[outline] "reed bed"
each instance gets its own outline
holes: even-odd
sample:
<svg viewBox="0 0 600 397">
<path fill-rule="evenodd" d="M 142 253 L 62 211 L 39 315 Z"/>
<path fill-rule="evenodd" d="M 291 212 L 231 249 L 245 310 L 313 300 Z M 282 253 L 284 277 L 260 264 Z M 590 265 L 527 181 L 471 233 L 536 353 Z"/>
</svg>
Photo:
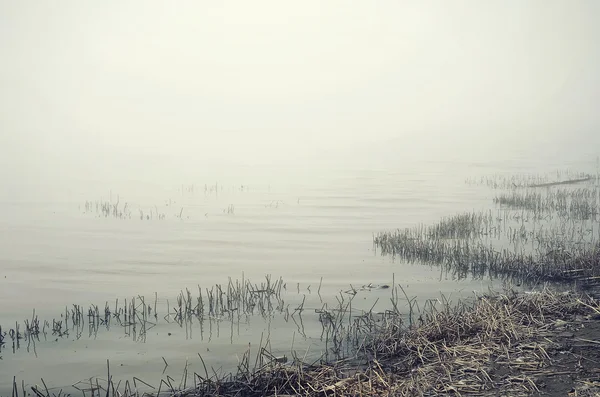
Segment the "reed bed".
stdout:
<svg viewBox="0 0 600 397">
<path fill-rule="evenodd" d="M 128 219 L 138 218 L 141 220 L 166 220 L 166 215 L 163 211 L 159 211 L 158 205 L 146 210 L 139 208 L 137 210 L 136 214 L 127 201 L 121 208 L 120 206 L 120 198 L 118 198 L 116 202 L 100 200 L 86 200 L 83 206 L 83 214 L 91 214 L 101 218 Z M 175 213 L 175 217 L 181 218 L 182 208 L 178 215 Z"/>
<path fill-rule="evenodd" d="M 290 304 L 286 305 L 282 297 L 282 290 L 287 289 L 282 277 L 274 280 L 268 274 L 261 282 L 256 283 L 244 278 L 237 280 L 230 279 L 226 285 L 216 284 L 209 288 L 202 289 L 199 285 L 196 294 L 187 289 L 181 291 L 172 304 L 167 300 L 166 313 L 159 313 L 158 298 L 157 294 L 150 298 L 139 295 L 123 300 L 116 299 L 114 305 L 107 302 L 102 306 L 92 304 L 87 308 L 74 304 L 64 310 L 60 317 L 49 320 L 40 320 L 34 309 L 31 319 L 26 319 L 21 323 L 17 322 L 5 332 L 0 326 L 0 353 L 9 347 L 14 353 L 22 347 L 37 354 L 35 343 L 72 337 L 79 340 L 85 334 L 89 337 L 96 337 L 100 329 L 118 329 L 134 341 L 145 342 L 147 333 L 161 321 L 174 324 L 190 332 L 194 324 L 200 323 L 201 339 L 204 339 L 203 322 L 211 324 L 225 320 L 238 323 L 246 321 L 249 316 L 259 315 L 266 318 L 274 313 L 281 313 L 287 321 L 290 317 Z"/>
<path fill-rule="evenodd" d="M 507 175 L 499 174 L 477 178 L 467 178 L 466 183 L 472 185 L 482 185 L 494 189 L 506 189 L 536 187 L 546 187 L 560 185 L 565 185 L 590 182 L 594 182 L 597 177 L 588 173 L 571 170 L 557 170 L 556 172 L 544 174 L 527 174 Z"/>
<path fill-rule="evenodd" d="M 374 247 L 383 255 L 388 255 L 413 263 L 442 266 L 444 270 L 460 278 L 472 275 L 476 277 L 490 277 L 507 276 L 516 278 L 522 282 L 543 280 L 574 281 L 587 286 L 600 285 L 600 214 L 600 188 L 596 186 L 576 187 L 515 188 L 550 182 L 548 178 L 522 176 L 505 179 L 498 177 L 485 180 L 491 188 L 508 188 L 507 192 L 498 192 L 494 198 L 495 210 L 459 214 L 444 218 L 436 224 L 380 233 L 373 236 Z M 583 175 L 568 173 L 557 174 L 556 178 L 575 178 Z"/>
<path fill-rule="evenodd" d="M 223 375 L 207 368 L 203 361 L 203 371 L 191 373 L 186 368 L 179 381 L 169 377 L 152 382 L 135 378 L 129 382 L 115 384 L 108 361 L 106 378 L 93 378 L 78 385 L 83 394 L 111 397 L 152 396 L 198 397 L 207 396 L 425 396 L 449 395 L 496 396 L 500 395 L 525 396 L 542 391 L 545 378 L 561 374 L 577 378 L 576 387 L 582 392 L 598 392 L 593 383 L 593 374 L 588 374 L 575 364 L 583 358 L 563 361 L 569 354 L 569 347 L 562 344 L 565 332 L 575 333 L 584 325 L 599 320 L 600 304 L 592 298 L 572 293 L 559 293 L 547 288 L 533 293 L 519 293 L 509 290 L 502 293 L 491 293 L 454 303 L 442 298 L 430 302 L 420 310 L 414 301 L 407 298 L 411 313 L 408 319 L 397 310 L 399 285 L 392 289 L 392 312 L 380 317 L 371 312 L 362 316 L 363 327 L 358 335 L 359 345 L 354 354 L 335 361 L 306 362 L 294 351 L 291 360 L 271 354 L 269 341 L 263 342 L 254 350 L 249 346 L 239 361 L 237 373 Z M 42 379 L 42 386 L 30 386 L 36 397 L 60 397 L 49 393 Z M 341 326 L 330 337 L 345 338 L 351 327 Z M 18 397 L 20 389 L 16 382 L 12 397 Z M 347 305 L 342 318 L 347 316 L 350 309 Z M 588 346 L 594 346 L 594 341 L 588 341 Z"/>
<path fill-rule="evenodd" d="M 594 187 L 591 188 L 566 189 L 562 188 L 543 191 L 536 189 L 514 190 L 497 195 L 494 199 L 494 203 L 503 207 L 513 209 L 522 209 L 536 214 L 548 216 L 554 213 L 559 217 L 567 219 L 584 220 L 597 220 L 600 213 L 600 189 Z"/>
<path fill-rule="evenodd" d="M 465 213 L 442 219 L 439 223 L 428 228 L 427 235 L 431 238 L 447 239 L 466 238 L 470 238 L 483 235 L 489 235 L 493 228 L 494 220 L 491 212 L 487 213 L 473 213 Z"/>
<path fill-rule="evenodd" d="M 87 200 L 79 205 L 79 209 L 83 214 L 92 215 L 99 218 L 130 219 L 151 220 L 167 220 L 167 214 L 175 219 L 184 219 L 183 213 L 184 207 L 175 207 L 176 201 L 169 199 L 160 205 L 146 206 L 137 206 L 128 202 L 122 203 L 119 195 L 116 195 L 116 201 L 114 201 L 112 190 L 108 200 L 102 198 L 99 200 Z M 211 185 L 205 184 L 202 190 L 202 186 L 193 184 L 187 185 L 183 185 L 178 189 L 182 196 L 195 197 L 195 193 L 202 192 L 205 197 L 213 196 L 218 197 L 220 193 L 246 193 L 250 192 L 250 186 L 242 184 L 238 185 L 225 186 L 217 182 Z M 222 212 L 226 214 L 235 214 L 235 205 L 229 204 Z"/>
<path fill-rule="evenodd" d="M 375 237 L 374 242 L 383 255 L 389 255 L 400 258 L 410 263 L 419 263 L 442 266 L 446 271 L 453 273 L 459 277 L 466 277 L 470 275 L 477 277 L 508 275 L 527 281 L 552 280 L 562 281 L 573 280 L 589 283 L 599 282 L 600 270 L 600 244 L 579 246 L 579 248 L 572 246 L 565 249 L 555 241 L 540 241 L 541 247 L 532 252 L 507 249 L 498 249 L 481 241 L 432 239 L 416 237 L 408 232 L 399 231 L 394 233 L 384 233 Z M 524 238 L 518 235 L 514 238 Z"/>
</svg>

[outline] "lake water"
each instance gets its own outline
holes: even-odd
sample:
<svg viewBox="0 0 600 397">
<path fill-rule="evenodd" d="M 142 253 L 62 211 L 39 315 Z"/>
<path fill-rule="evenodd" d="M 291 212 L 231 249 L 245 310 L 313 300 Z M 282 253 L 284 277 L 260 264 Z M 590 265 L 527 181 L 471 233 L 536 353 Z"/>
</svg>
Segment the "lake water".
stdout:
<svg viewBox="0 0 600 397">
<path fill-rule="evenodd" d="M 13 376 L 27 385 L 40 384 L 40 377 L 57 393 L 89 378 L 104 375 L 108 358 L 116 380 L 138 377 L 155 386 L 168 375 L 179 381 L 186 366 L 191 373 L 201 371 L 200 353 L 208 366 L 218 371 L 233 370 L 250 343 L 255 348 L 262 338 L 269 339 L 272 352 L 289 355 L 292 349 L 317 359 L 324 349 L 317 310 L 326 304 L 336 306 L 336 296 L 354 286 L 391 284 L 393 279 L 421 301 L 445 296 L 456 297 L 501 286 L 501 280 L 457 280 L 435 268 L 400 263 L 373 251 L 373 233 L 435 222 L 442 217 L 460 212 L 491 208 L 493 193 L 483 186 L 465 184 L 466 178 L 496 174 L 551 172 L 558 169 L 594 172 L 595 158 L 590 153 L 566 155 L 562 157 L 517 153 L 500 160 L 463 161 L 459 158 L 443 161 L 394 159 L 387 150 L 388 161 L 376 161 L 364 166 L 324 168 L 322 172 L 261 168 L 260 172 L 246 169 L 236 173 L 187 180 L 183 183 L 159 183 L 146 176 L 143 181 L 115 180 L 109 183 L 76 182 L 57 192 L 25 200 L 3 202 L 0 223 L 0 323 L 4 332 L 32 316 L 33 312 L 42 320 L 60 319 L 65 307 L 114 304 L 140 295 L 153 302 L 157 295 L 158 323 L 141 342 L 117 326 L 60 337 L 49 334 L 32 346 L 23 345 L 14 351 L 9 337 L 0 353 L 0 396 L 12 393 Z M 306 301 L 300 325 L 277 310 L 267 316 L 250 316 L 239 321 L 218 320 L 188 329 L 162 318 L 181 290 L 226 285 L 229 278 L 263 283 L 267 274 L 284 280 L 286 287 L 281 296 L 292 309 Z M 368 310 L 378 299 L 377 310 L 386 310 L 390 289 L 365 289 L 355 296 L 354 310 Z M 119 202 L 120 212 L 126 204 L 132 215 L 119 218 L 102 216 L 96 209 L 96 202 Z"/>
</svg>

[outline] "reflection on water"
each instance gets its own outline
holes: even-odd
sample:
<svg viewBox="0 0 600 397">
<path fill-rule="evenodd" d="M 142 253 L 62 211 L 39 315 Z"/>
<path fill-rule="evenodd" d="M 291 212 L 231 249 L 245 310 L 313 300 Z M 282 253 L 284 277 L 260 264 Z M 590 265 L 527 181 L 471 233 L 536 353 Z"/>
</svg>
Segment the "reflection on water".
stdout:
<svg viewBox="0 0 600 397">
<path fill-rule="evenodd" d="M 61 200 L 39 198 L 34 202 L 5 202 L 0 245 L 0 323 L 6 333 L 0 356 L 0 374 L 0 393 L 12 391 L 12 375 L 33 384 L 43 377 L 50 387 L 64 388 L 86 378 L 103 375 L 108 358 L 121 378 L 136 376 L 147 381 L 165 376 L 180 377 L 184 367 L 193 370 L 201 365 L 198 352 L 215 371 L 235 368 L 238 356 L 267 337 L 275 355 L 297 350 L 317 359 L 323 352 L 323 316 L 349 289 L 358 291 L 352 301 L 352 312 L 388 310 L 390 290 L 361 286 L 390 285 L 393 278 L 411 295 L 423 301 L 441 296 L 467 296 L 474 290 L 485 290 L 495 282 L 484 279 L 458 279 L 456 275 L 425 266 L 404 263 L 378 254 L 373 245 L 374 233 L 434 223 L 444 216 L 490 208 L 493 196 L 485 186 L 465 184 L 467 177 L 506 171 L 502 164 L 480 164 L 473 176 L 474 166 L 457 163 L 414 163 L 395 169 L 344 170 L 309 178 L 298 174 L 287 179 L 197 181 L 175 186 L 122 184 L 117 187 L 79 184 L 65 192 Z"/>
</svg>

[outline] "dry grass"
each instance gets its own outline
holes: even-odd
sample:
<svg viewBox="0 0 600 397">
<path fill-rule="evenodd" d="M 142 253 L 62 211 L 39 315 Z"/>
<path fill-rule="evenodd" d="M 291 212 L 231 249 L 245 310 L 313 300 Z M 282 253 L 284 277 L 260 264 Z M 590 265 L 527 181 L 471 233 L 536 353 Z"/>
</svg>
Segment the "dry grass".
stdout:
<svg viewBox="0 0 600 397">
<path fill-rule="evenodd" d="M 370 346 L 375 356 L 388 365 L 389 372 L 405 375 L 397 386 L 398 395 L 433 395 L 453 392 L 462 395 L 484 395 L 493 390 L 501 390 L 506 395 L 527 395 L 539 391 L 535 377 L 545 373 L 552 360 L 547 352 L 554 347 L 551 341 L 552 334 L 568 319 L 575 315 L 590 315 L 598 305 L 594 302 L 585 302 L 569 294 L 559 294 L 546 290 L 539 293 L 519 295 L 513 292 L 503 295 L 480 296 L 473 304 L 462 304 L 452 307 L 446 304 L 439 308 L 431 306 L 419 320 L 419 325 L 409 330 L 393 326 L 383 331 Z"/>
<path fill-rule="evenodd" d="M 220 377 L 205 370 L 203 374 L 193 374 L 193 380 L 174 387 L 172 379 L 162 380 L 159 387 L 146 395 L 169 395 L 181 397 L 220 396 L 415 396 L 456 395 L 483 396 L 490 395 L 523 396 L 538 393 L 543 387 L 540 379 L 558 374 L 555 365 L 562 355 L 556 352 L 561 350 L 560 339 L 566 331 L 574 331 L 583 324 L 597 323 L 600 312 L 600 304 L 591 298 L 569 293 L 559 293 L 546 289 L 540 292 L 524 294 L 510 292 L 481 296 L 454 304 L 443 300 L 432 302 L 408 324 L 399 316 L 389 316 L 373 321 L 371 333 L 366 334 L 356 356 L 330 363 L 304 363 L 295 356 L 291 364 L 271 355 L 263 345 L 255 362 L 248 350 L 241 360 L 237 374 Z M 109 369 L 107 379 L 91 382 L 87 395 L 118 396 L 138 396 L 143 393 L 129 383 L 122 387 L 112 384 Z M 599 392 L 592 378 L 586 378 L 574 367 L 562 371 L 579 377 L 576 384 L 580 391 L 579 395 L 594 395 Z M 33 391 L 39 397 L 49 397 L 43 388 L 34 387 Z"/>
<path fill-rule="evenodd" d="M 381 254 L 399 258 L 408 262 L 442 266 L 446 272 L 462 278 L 472 275 L 476 277 L 514 276 L 524 282 L 544 280 L 576 281 L 580 284 L 592 285 L 600 283 L 600 247 L 598 219 L 600 212 L 600 191 L 597 186 L 574 189 L 555 188 L 533 189 L 511 189 L 496 195 L 494 202 L 497 208 L 493 211 L 463 213 L 442 219 L 436 224 L 379 233 L 373 237 L 374 246 Z"/>
<path fill-rule="evenodd" d="M 526 174 L 504 175 L 499 174 L 475 179 L 469 179 L 465 182 L 472 185 L 484 185 L 493 189 L 509 189 L 533 187 L 546 187 L 560 185 L 566 185 L 587 182 L 594 182 L 596 177 L 587 173 L 570 170 L 559 170 L 553 173 L 543 174 Z"/>
<path fill-rule="evenodd" d="M 506 294 L 477 297 L 473 302 L 452 305 L 448 302 L 432 304 L 419 317 L 413 326 L 406 326 L 400 317 L 390 316 L 381 324 L 376 324 L 374 336 L 362 346 L 358 359 L 364 363 L 357 367 L 354 360 L 308 366 L 300 364 L 286 365 L 271 361 L 252 373 L 246 373 L 228 382 L 193 388 L 178 394 L 187 396 L 234 395 L 254 396 L 277 395 L 324 396 L 375 396 L 392 395 L 396 396 L 463 395 L 496 395 L 525 396 L 539 391 L 538 378 L 552 372 L 552 351 L 557 349 L 552 337 L 568 328 L 575 317 L 589 318 L 600 313 L 600 307 L 597 302 L 568 293 L 557 293 L 546 290 L 538 293 L 520 295 L 512 292 Z"/>
<path fill-rule="evenodd" d="M 49 321 L 38 318 L 34 308 L 31 319 L 27 319 L 22 323 L 16 322 L 4 332 L 0 324 L 0 358 L 4 349 L 9 349 L 14 353 L 23 347 L 36 353 L 36 343 L 44 341 L 73 338 L 80 339 L 86 330 L 89 337 L 96 337 L 101 328 L 107 330 L 117 327 L 124 331 L 124 335 L 136 341 L 145 342 L 147 333 L 162 321 L 166 323 L 175 323 L 188 332 L 194 323 L 199 324 L 206 322 L 210 324 L 224 320 L 239 324 L 247 316 L 257 315 L 265 318 L 278 312 L 290 318 L 290 305 L 285 306 L 281 295 L 286 286 L 282 278 L 273 279 L 268 274 L 263 281 L 256 283 L 244 278 L 243 273 L 241 281 L 229 279 L 226 285 L 216 284 L 209 288 L 202 289 L 199 285 L 196 293 L 189 290 L 181 291 L 173 303 L 167 302 L 166 313 L 159 314 L 157 307 L 158 297 L 157 293 L 150 299 L 140 295 L 123 300 L 116 299 L 113 306 L 106 301 L 104 307 L 92 304 L 86 309 L 82 306 L 74 304 L 66 308 L 60 316 Z M 204 330 L 200 326 L 200 338 L 204 338 Z"/>
</svg>

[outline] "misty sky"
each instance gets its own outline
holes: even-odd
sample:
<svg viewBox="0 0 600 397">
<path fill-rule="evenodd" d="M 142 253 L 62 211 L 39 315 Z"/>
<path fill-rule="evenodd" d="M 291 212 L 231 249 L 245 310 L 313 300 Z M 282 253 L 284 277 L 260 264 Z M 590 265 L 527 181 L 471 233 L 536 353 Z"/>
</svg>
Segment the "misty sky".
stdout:
<svg viewBox="0 0 600 397">
<path fill-rule="evenodd" d="M 167 169 L 175 159 L 186 165 L 234 162 L 242 164 L 295 162 L 322 153 L 350 152 L 383 144 L 422 148 L 424 143 L 479 142 L 535 142 L 541 140 L 597 139 L 600 119 L 596 104 L 600 103 L 600 1 L 477 1 L 238 1 L 5 1 L 0 1 L 0 112 L 1 178 L 42 177 L 77 171 L 93 173 L 117 169 L 133 175 L 161 162 Z"/>
</svg>

